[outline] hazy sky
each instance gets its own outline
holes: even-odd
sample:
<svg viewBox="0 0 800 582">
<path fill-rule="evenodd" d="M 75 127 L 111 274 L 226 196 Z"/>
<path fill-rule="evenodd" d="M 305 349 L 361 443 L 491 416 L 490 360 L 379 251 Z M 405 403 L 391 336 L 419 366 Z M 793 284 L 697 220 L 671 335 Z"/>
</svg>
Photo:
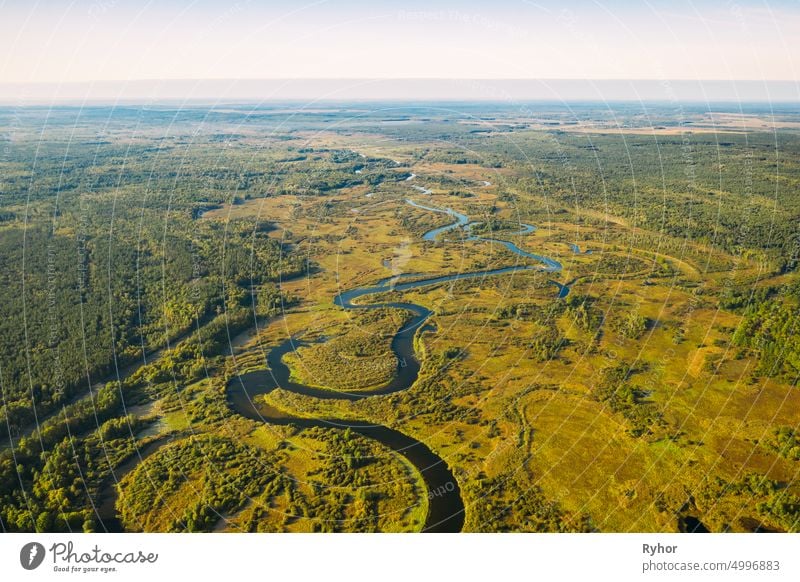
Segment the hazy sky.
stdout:
<svg viewBox="0 0 800 582">
<path fill-rule="evenodd" d="M 800 68 L 800 1 L 708 0 L 683 1 L 501 0 L 357 1 L 353 0 L 301 1 L 121 0 L 80 0 L 72 1 L 0 0 L 0 83 L 55 82 L 146 79 L 363 78 L 452 78 L 705 79 L 798 80 Z"/>
</svg>

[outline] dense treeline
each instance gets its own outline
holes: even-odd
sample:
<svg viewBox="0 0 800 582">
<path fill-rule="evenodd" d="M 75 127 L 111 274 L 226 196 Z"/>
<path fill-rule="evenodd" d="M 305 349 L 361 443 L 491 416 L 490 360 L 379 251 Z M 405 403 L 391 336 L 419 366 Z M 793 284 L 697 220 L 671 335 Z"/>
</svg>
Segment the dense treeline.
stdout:
<svg viewBox="0 0 800 582">
<path fill-rule="evenodd" d="M 149 116 L 134 110 L 91 109 L 84 112 L 67 108 L 52 115 L 33 109 L 26 111 L 2 162 L 3 186 L 0 208 L 4 217 L 0 238 L 0 376 L 4 397 L 0 415 L 5 440 L 29 433 L 32 425 L 100 380 L 118 375 L 125 367 L 219 313 L 248 300 L 249 290 L 306 271 L 302 260 L 268 235 L 270 224 L 245 220 L 224 223 L 196 221 L 197 209 L 232 201 L 240 190 L 247 196 L 264 194 L 272 171 L 286 155 L 285 149 L 265 153 L 257 181 L 254 169 L 245 167 L 239 154 L 223 161 L 214 136 L 185 143 L 186 126 L 177 126 L 175 138 L 151 133 L 170 113 L 156 110 Z M 133 118 L 142 124 L 142 134 L 129 142 L 118 138 Z M 336 165 L 325 151 L 316 165 Z"/>
<path fill-rule="evenodd" d="M 2 390 L 0 470 L 0 530 L 68 530 L 94 528 L 91 499 L 114 466 L 137 445 L 138 421 L 123 414 L 127 406 L 178 392 L 213 368 L 214 358 L 226 353 L 231 335 L 252 325 L 256 316 L 270 316 L 293 301 L 282 294 L 276 282 L 307 272 L 308 262 L 269 234 L 271 224 L 244 218 L 222 222 L 198 220 L 196 209 L 232 201 L 231 193 L 257 177 L 237 165 L 226 167 L 213 140 L 199 140 L 190 152 L 176 142 L 148 134 L 127 143 L 112 135 L 102 140 L 73 138 L 65 130 L 70 112 L 54 116 L 44 130 L 49 139 L 41 141 L 35 125 L 45 119 L 30 113 L 30 125 L 22 125 L 0 164 L 4 179 L 0 207 L 4 214 L 0 238 L 0 381 Z M 75 134 L 93 134 L 97 127 L 91 125 Z M 270 165 L 265 167 L 260 176 L 267 183 Z M 246 196 L 263 193 L 248 188 Z M 159 359 L 153 355 L 168 346 Z M 189 154 L 192 163 L 180 161 Z"/>
<path fill-rule="evenodd" d="M 118 371 L 219 313 L 247 304 L 253 299 L 249 290 L 303 273 L 305 265 L 301 258 L 291 255 L 282 244 L 263 233 L 253 231 L 253 225 L 244 220 L 225 225 L 212 224 L 198 228 L 187 219 L 171 221 L 167 236 L 157 228 L 137 230 L 130 216 L 120 213 L 113 237 L 92 231 L 82 240 L 51 232 L 45 225 L 0 232 L 0 355 L 4 363 L 1 373 L 5 404 L 0 415 L 12 438 L 30 431 L 27 426 L 89 389 L 87 385 L 116 375 Z"/>
<path fill-rule="evenodd" d="M 222 391 L 213 382 L 206 390 L 188 389 L 190 385 L 208 375 L 218 374 L 223 364 L 230 336 L 253 325 L 250 307 L 238 306 L 216 317 L 180 343 L 120 382 L 111 382 L 86 397 L 66 406 L 39 426 L 30 436 L 21 438 L 14 448 L 0 450 L 0 525 L 5 530 L 66 531 L 81 527 L 90 530 L 96 527 L 94 509 L 100 487 L 124 458 L 142 447 L 142 440 L 135 437 L 142 425 L 138 417 L 124 416 L 124 411 L 133 405 L 161 400 L 164 413 L 180 410 L 191 424 L 224 422 L 229 415 Z M 50 468 L 56 461 L 59 474 L 74 481 L 71 486 L 60 485 L 73 493 L 67 499 L 70 514 L 64 518 L 62 505 L 52 503 L 50 479 L 55 478 Z"/>
<path fill-rule="evenodd" d="M 757 350 L 759 355 L 759 366 L 757 373 L 762 375 L 783 377 L 790 382 L 796 382 L 800 367 L 800 313 L 798 309 L 800 302 L 800 286 L 796 284 L 783 288 L 779 294 L 776 290 L 764 289 L 741 302 L 746 301 L 743 320 L 733 335 L 733 344 Z"/>
<path fill-rule="evenodd" d="M 516 135 L 514 147 L 507 145 L 505 138 L 497 137 L 493 147 L 528 168 L 509 181 L 509 185 L 528 193 L 556 198 L 561 203 L 574 207 L 593 209 L 624 217 L 639 227 L 739 254 L 755 248 L 765 252 L 774 260 L 776 268 L 797 268 L 792 259 L 798 236 L 797 221 L 800 216 L 800 195 L 797 188 L 785 186 L 800 181 L 800 139 L 795 133 L 759 134 L 726 134 L 724 140 L 711 133 L 691 133 L 672 135 L 584 135 L 559 132 L 530 132 Z"/>
</svg>

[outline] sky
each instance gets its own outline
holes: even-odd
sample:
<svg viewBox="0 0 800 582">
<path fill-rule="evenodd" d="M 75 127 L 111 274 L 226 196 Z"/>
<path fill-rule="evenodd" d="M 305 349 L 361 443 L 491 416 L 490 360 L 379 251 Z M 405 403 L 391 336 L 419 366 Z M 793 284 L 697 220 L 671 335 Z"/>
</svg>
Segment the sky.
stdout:
<svg viewBox="0 0 800 582">
<path fill-rule="evenodd" d="M 644 0 L 636 2 L 579 0 L 433 0 L 375 1 L 341 0 L 292 1 L 130 0 L 75 0 L 71 1 L 0 0 L 0 84 L 71 83 L 176 79 L 568 79 L 800 80 L 800 0 Z"/>
</svg>

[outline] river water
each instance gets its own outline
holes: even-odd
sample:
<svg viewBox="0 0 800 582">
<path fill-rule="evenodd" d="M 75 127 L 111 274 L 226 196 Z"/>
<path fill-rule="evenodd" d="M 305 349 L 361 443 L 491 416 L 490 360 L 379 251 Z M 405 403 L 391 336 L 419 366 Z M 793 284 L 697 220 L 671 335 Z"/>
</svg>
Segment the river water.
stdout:
<svg viewBox="0 0 800 582">
<path fill-rule="evenodd" d="M 481 241 L 502 245 L 519 256 L 540 262 L 537 266 L 524 264 L 489 270 L 461 273 L 426 278 L 413 274 L 414 280 L 403 280 L 413 275 L 389 277 L 370 286 L 351 289 L 336 296 L 333 301 L 337 305 L 347 310 L 362 309 L 393 308 L 406 310 L 412 315 L 392 339 L 391 348 L 398 362 L 396 371 L 390 382 L 375 390 L 346 392 L 306 385 L 292 380 L 290 370 L 283 361 L 283 356 L 306 344 L 296 338 L 288 338 L 269 352 L 266 358 L 267 369 L 254 371 L 239 375 L 228 385 L 228 401 L 233 410 L 251 419 L 272 424 L 291 424 L 303 427 L 349 428 L 353 431 L 376 440 L 405 457 L 422 474 L 428 493 L 428 512 L 423 532 L 458 532 L 463 528 L 464 508 L 458 483 L 447 464 L 423 443 L 403 433 L 385 426 L 339 419 L 319 419 L 291 416 L 268 405 L 256 397 L 269 393 L 278 387 L 292 392 L 322 399 L 355 400 L 398 392 L 410 388 L 418 379 L 420 363 L 414 349 L 414 336 L 431 326 L 426 323 L 432 312 L 422 305 L 405 302 L 359 303 L 360 298 L 385 292 L 402 292 L 459 280 L 482 278 L 535 269 L 544 272 L 559 272 L 563 265 L 554 259 L 525 251 L 510 241 L 480 237 L 470 233 L 470 217 L 449 208 L 440 208 L 407 199 L 409 205 L 422 210 L 444 214 L 453 218 L 455 222 L 427 231 L 422 238 L 426 241 L 436 241 L 442 234 L 459 229 L 463 230 L 464 240 Z M 535 231 L 535 226 L 523 224 L 513 235 L 523 235 Z M 549 281 L 560 289 L 557 297 L 565 297 L 570 288 L 555 281 Z M 427 194 L 431 191 L 414 185 L 417 191 Z"/>
<path fill-rule="evenodd" d="M 233 411 L 249 419 L 276 425 L 294 425 L 299 427 L 348 428 L 352 431 L 378 441 L 407 459 L 421 473 L 427 492 L 428 510 L 423 532 L 460 532 L 464 523 L 464 506 L 458 482 L 446 462 L 422 442 L 395 429 L 362 421 L 327 418 L 309 418 L 290 415 L 271 406 L 258 397 L 279 388 L 319 399 L 355 400 L 398 392 L 409 388 L 419 379 L 420 363 L 414 348 L 414 337 L 434 327 L 427 321 L 433 313 L 424 306 L 407 302 L 359 303 L 359 298 L 391 291 L 400 292 L 461 280 L 486 278 L 526 270 L 537 270 L 550 273 L 561 271 L 563 265 L 554 259 L 525 251 L 511 241 L 472 235 L 470 217 L 452 210 L 419 203 L 408 198 L 407 204 L 422 210 L 444 214 L 454 219 L 452 223 L 427 231 L 422 238 L 426 241 L 435 241 L 445 233 L 461 229 L 462 240 L 483 241 L 492 244 L 500 244 L 520 257 L 537 261 L 538 265 L 522 264 L 495 269 L 429 277 L 421 275 L 404 275 L 386 278 L 370 286 L 351 289 L 336 296 L 333 300 L 336 305 L 346 310 L 388 308 L 407 310 L 411 316 L 393 336 L 391 348 L 397 360 L 397 367 L 391 381 L 375 390 L 349 392 L 332 390 L 306 385 L 292 380 L 289 368 L 283 361 L 283 356 L 305 344 L 296 338 L 289 338 L 270 350 L 266 357 L 266 369 L 253 371 L 234 377 L 227 386 L 227 401 Z M 107 522 L 109 531 L 121 527 L 114 511 L 115 494 L 110 493 L 98 514 L 102 521 Z M 137 464 L 133 459 L 114 474 L 118 480 Z M 569 286 L 550 280 L 559 289 L 558 298 L 565 297 L 569 292 Z M 520 230 L 510 235 L 524 235 L 535 231 L 535 226 L 522 224 Z M 429 194 L 430 190 L 411 184 L 418 193 Z M 148 447 L 147 454 L 151 454 L 157 448 L 153 445 Z M 407 180 L 412 181 L 416 176 L 412 174 Z"/>
</svg>

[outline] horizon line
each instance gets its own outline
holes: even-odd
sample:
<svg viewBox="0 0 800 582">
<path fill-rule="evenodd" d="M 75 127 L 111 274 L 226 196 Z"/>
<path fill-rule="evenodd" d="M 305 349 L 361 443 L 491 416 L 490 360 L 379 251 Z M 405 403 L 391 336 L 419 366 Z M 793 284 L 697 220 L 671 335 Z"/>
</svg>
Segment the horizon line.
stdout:
<svg viewBox="0 0 800 582">
<path fill-rule="evenodd" d="M 569 102 L 578 101 L 605 102 L 685 102 L 800 103 L 800 80 L 617 78 L 493 78 L 425 77 L 371 78 L 367 77 L 277 78 L 222 78 L 148 79 L 49 82 L 0 82 L 0 103 L 50 103 L 146 101 L 150 102 L 173 101 L 298 101 L 497 101 L 518 102 L 541 101 Z"/>
</svg>

